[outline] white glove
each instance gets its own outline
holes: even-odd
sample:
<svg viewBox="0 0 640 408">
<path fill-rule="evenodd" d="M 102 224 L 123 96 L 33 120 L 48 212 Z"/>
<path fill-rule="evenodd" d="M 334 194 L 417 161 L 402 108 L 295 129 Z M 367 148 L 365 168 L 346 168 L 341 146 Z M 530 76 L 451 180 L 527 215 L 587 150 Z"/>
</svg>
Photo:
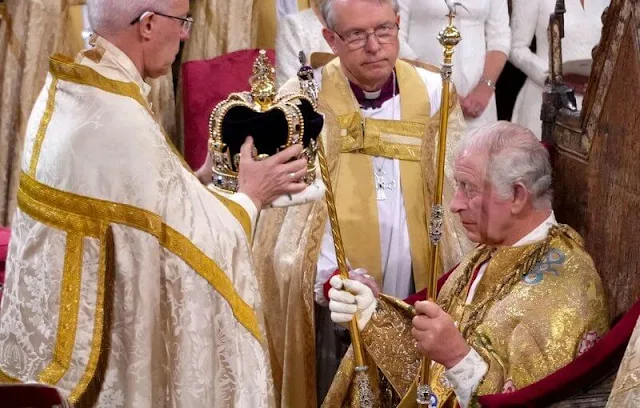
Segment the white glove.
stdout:
<svg viewBox="0 0 640 408">
<path fill-rule="evenodd" d="M 309 185 L 301 192 L 293 194 L 285 194 L 277 198 L 271 203 L 265 205 L 265 208 L 279 208 L 300 205 L 305 204 L 323 199 L 325 196 L 325 187 L 321 179 L 319 178 Z"/>
<path fill-rule="evenodd" d="M 367 286 L 357 281 L 351 280 L 344 280 L 338 276 L 333 276 L 329 282 L 332 287 L 329 291 L 329 308 L 331 312 L 331 320 L 336 323 L 343 324 L 350 322 L 355 314 L 360 331 L 364 329 L 375 311 L 377 306 L 377 302 L 371 289 Z"/>
</svg>

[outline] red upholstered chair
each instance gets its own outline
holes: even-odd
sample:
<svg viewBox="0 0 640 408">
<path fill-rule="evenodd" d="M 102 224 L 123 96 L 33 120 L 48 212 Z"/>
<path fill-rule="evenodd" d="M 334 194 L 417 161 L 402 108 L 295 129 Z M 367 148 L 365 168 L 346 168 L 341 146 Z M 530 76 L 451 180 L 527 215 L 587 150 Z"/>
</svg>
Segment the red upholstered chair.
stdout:
<svg viewBox="0 0 640 408">
<path fill-rule="evenodd" d="M 214 107 L 231 93 L 250 90 L 249 81 L 253 64 L 259 53 L 259 49 L 250 49 L 230 53 L 208 60 L 191 61 L 183 64 L 182 70 L 183 90 L 184 134 L 184 155 L 187 162 L 194 170 L 198 169 L 205 161 L 207 150 L 209 116 Z M 267 49 L 267 54 L 270 60 L 275 64 L 275 52 Z"/>
<path fill-rule="evenodd" d="M 6 263 L 6 260 L 8 252 L 8 248 L 10 236 L 10 229 L 2 227 L 0 227 L 0 300 L 2 297 L 2 290 L 4 283 L 4 279 Z"/>
</svg>

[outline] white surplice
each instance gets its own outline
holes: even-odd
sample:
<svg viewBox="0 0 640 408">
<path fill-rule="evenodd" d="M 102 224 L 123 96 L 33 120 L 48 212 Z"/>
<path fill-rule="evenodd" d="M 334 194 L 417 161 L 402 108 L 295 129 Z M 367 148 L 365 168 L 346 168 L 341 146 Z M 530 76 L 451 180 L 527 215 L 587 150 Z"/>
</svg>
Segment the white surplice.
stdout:
<svg viewBox="0 0 640 408">
<path fill-rule="evenodd" d="M 384 181 L 388 184 L 395 184 L 395 188 L 390 188 L 383 189 L 385 199 L 377 201 L 382 261 L 383 280 L 381 289 L 384 293 L 403 299 L 412 293 L 412 260 L 406 214 L 400 180 L 400 160 L 374 156 L 371 174 L 384 173 Z M 328 304 L 328 300 L 324 298 L 323 285 L 331 276 L 337 268 L 337 263 L 330 224 L 327 223 L 321 246 L 321 250 L 318 264 L 315 289 L 316 301 L 321 304 Z M 400 120 L 401 116 L 400 94 L 384 102 L 380 108 L 368 109 L 361 109 L 362 117 L 391 120 Z M 432 117 L 439 110 L 442 86 L 440 75 L 420 68 L 416 69 L 428 89 Z M 320 70 L 316 70 L 315 77 L 320 87 L 322 75 Z M 360 265 L 350 265 L 355 269 Z M 362 175 L 366 177 L 371 175 Z"/>
</svg>

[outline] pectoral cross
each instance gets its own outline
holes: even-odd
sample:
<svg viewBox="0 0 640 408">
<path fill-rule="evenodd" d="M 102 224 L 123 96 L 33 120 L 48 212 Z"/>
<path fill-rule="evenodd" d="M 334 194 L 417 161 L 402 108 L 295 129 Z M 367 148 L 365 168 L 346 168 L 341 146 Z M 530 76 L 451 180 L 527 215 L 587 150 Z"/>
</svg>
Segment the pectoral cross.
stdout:
<svg viewBox="0 0 640 408">
<path fill-rule="evenodd" d="M 386 200 L 387 198 L 384 190 L 393 190 L 396 188 L 396 184 L 395 180 L 385 181 L 384 177 L 385 173 L 381 171 L 374 174 L 375 178 L 377 200 L 380 201 Z"/>
</svg>

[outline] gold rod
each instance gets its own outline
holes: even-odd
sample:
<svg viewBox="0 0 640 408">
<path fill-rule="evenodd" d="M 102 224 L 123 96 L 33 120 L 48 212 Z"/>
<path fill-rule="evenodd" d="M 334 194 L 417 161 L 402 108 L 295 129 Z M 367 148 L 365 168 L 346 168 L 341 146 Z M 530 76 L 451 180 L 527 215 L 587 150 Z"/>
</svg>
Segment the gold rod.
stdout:
<svg viewBox="0 0 640 408">
<path fill-rule="evenodd" d="M 444 185 L 444 171 L 446 156 L 446 147 L 451 91 L 451 84 L 453 48 L 458 44 L 461 38 L 460 34 L 453 24 L 453 19 L 455 15 L 455 4 L 449 5 L 449 24 L 438 35 L 438 39 L 444 48 L 444 61 L 441 67 L 442 85 L 442 94 L 441 98 L 436 181 L 435 188 L 433 193 L 429 234 L 430 234 L 430 251 L 427 271 L 428 275 L 427 300 L 435 301 L 437 294 L 437 284 L 440 264 L 439 251 L 439 244 L 443 231 L 443 224 L 444 210 L 442 206 L 442 201 Z M 433 392 L 430 386 L 430 378 L 431 360 L 425 356 L 421 363 L 420 376 L 417 393 L 417 401 L 419 405 L 430 405 Z"/>
<path fill-rule="evenodd" d="M 322 179 L 326 189 L 325 196 L 339 271 L 341 279 L 349 279 L 349 271 L 347 265 L 343 242 L 339 226 L 334 196 L 323 144 L 320 137 L 317 143 L 318 158 Z M 368 373 L 368 368 L 365 364 L 364 352 L 355 314 L 349 323 L 349 328 L 355 362 L 355 373 L 353 387 L 360 408 L 373 408 L 374 404 L 373 393 Z M 310 98 L 315 103 L 318 99 L 318 90 L 315 82 L 312 68 L 306 65 L 306 57 L 303 51 L 299 52 L 299 60 L 302 65 L 298 73 L 302 93 Z"/>
<path fill-rule="evenodd" d="M 337 211 L 335 205 L 335 198 L 333 192 L 328 168 L 324 151 L 323 143 L 319 139 L 318 144 L 318 156 L 322 179 L 326 189 L 325 195 L 332 234 L 341 279 L 349 279 L 349 275 L 346 260 L 344 248 L 337 216 Z M 355 314 L 349 325 L 350 335 L 355 357 L 356 366 L 361 367 L 365 367 L 364 356 L 360 335 Z"/>
</svg>

